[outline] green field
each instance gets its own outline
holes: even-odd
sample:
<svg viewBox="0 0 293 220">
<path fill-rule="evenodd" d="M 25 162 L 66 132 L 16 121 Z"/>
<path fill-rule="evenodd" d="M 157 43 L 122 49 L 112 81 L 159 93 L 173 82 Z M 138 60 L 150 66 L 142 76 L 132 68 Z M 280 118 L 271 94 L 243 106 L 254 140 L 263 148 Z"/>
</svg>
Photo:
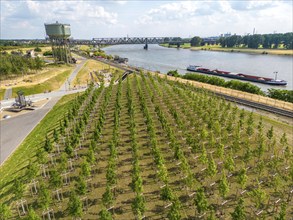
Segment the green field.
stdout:
<svg viewBox="0 0 293 220">
<path fill-rule="evenodd" d="M 220 219 L 231 219 L 231 213 L 241 212 L 248 219 L 272 219 L 280 215 L 281 205 L 286 217 L 293 211 L 291 194 L 293 177 L 292 150 L 292 127 L 242 110 L 207 91 L 154 76 L 134 74 L 130 76 L 123 82 L 104 88 L 95 89 L 91 88 L 78 100 L 67 102 L 71 97 L 66 98 L 54 108 L 29 136 L 11 158 L 0 169 L 1 201 L 10 206 L 13 218 L 18 216 L 16 202 L 22 198 L 41 217 L 44 210 L 51 210 L 57 219 L 79 218 L 84 219 L 163 219 L 190 219 L 213 216 Z M 38 165 L 45 165 L 45 171 L 26 167 L 30 158 Z M 29 183 L 33 179 L 39 181 L 38 192 L 32 196 L 34 189 Z M 53 137 L 52 131 L 55 127 L 57 136 Z M 49 137 L 45 145 L 45 136 L 48 131 Z M 58 122 L 70 108 L 68 115 Z M 26 190 L 20 190 L 23 183 Z M 15 183 L 15 178 L 21 181 Z"/>
<path fill-rule="evenodd" d="M 0 184 L 0 203 L 4 201 L 13 201 L 13 195 L 11 192 L 11 184 L 15 179 L 20 178 L 26 179 L 24 171 L 30 160 L 35 161 L 38 148 L 44 142 L 44 138 L 46 134 L 59 125 L 59 120 L 61 120 L 67 112 L 72 106 L 72 101 L 78 94 L 71 94 L 63 97 L 45 117 L 28 136 L 24 141 L 7 161 L 0 168 L 0 177 L 1 175 Z"/>
<path fill-rule="evenodd" d="M 191 47 L 190 43 L 185 43 L 182 45 L 180 45 L 180 48 L 186 49 L 191 48 Z M 177 48 L 177 45 L 170 45 L 167 43 L 163 44 L 160 44 L 160 46 L 172 48 Z"/>
<path fill-rule="evenodd" d="M 65 81 L 69 76 L 71 74 L 72 70 L 71 69 L 60 73 L 57 75 L 45 81 L 34 85 L 22 86 L 17 87 L 13 87 L 12 91 L 12 95 L 14 98 L 17 94 L 17 91 L 21 90 L 23 91 L 25 95 L 29 95 L 47 92 L 50 92 L 58 89 L 62 86 Z"/>
<path fill-rule="evenodd" d="M 6 89 L 0 89 L 0 100 L 3 100 Z"/>
</svg>

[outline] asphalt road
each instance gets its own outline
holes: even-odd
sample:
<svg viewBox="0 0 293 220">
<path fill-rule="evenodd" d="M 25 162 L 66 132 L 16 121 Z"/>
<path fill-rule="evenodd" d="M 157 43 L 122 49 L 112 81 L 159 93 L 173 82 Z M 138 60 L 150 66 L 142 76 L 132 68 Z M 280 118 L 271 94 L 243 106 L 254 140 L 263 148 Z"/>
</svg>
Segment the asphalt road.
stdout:
<svg viewBox="0 0 293 220">
<path fill-rule="evenodd" d="M 53 97 L 43 108 L 35 110 L 31 112 L 7 119 L 0 122 L 0 160 L 1 165 L 11 154 L 21 143 L 25 138 L 34 128 L 44 117 L 53 107 L 61 97 Z"/>
<path fill-rule="evenodd" d="M 68 85 L 74 78 L 86 61 L 87 60 L 83 60 L 80 64 L 78 64 L 71 74 L 66 82 L 61 87 L 59 91 L 48 93 L 38 94 L 28 97 L 33 101 L 49 98 L 50 100 L 41 108 L 28 113 L 0 121 L 0 165 L 13 153 L 26 137 L 45 116 L 54 106 L 63 95 L 79 92 L 85 89 L 76 90 L 72 90 L 68 91 Z M 1 107 L 3 108 L 11 106 L 14 101 L 13 99 L 9 100 L 1 101 Z"/>
</svg>

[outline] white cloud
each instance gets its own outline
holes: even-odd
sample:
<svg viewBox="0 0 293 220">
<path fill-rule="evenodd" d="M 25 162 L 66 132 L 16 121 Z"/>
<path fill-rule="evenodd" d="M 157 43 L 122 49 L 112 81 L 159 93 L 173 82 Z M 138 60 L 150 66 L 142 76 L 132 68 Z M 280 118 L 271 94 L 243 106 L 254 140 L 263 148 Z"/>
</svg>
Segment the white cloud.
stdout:
<svg viewBox="0 0 293 220">
<path fill-rule="evenodd" d="M 121 5 L 124 5 L 128 2 L 126 1 L 118 1 L 120 0 L 116 1 L 115 2 Z"/>
<path fill-rule="evenodd" d="M 227 1 L 188 1 L 164 3 L 147 11 L 138 18 L 135 23 L 143 27 L 160 25 L 160 27 L 176 28 L 180 28 L 180 32 L 189 35 L 195 32 L 201 36 L 207 36 L 216 35 L 220 33 L 230 32 L 239 34 L 243 34 L 251 31 L 254 27 L 261 33 L 272 33 L 277 27 L 280 32 L 287 32 L 292 31 L 292 7 L 289 7 L 288 2 L 278 1 Z M 160 32 L 159 28 L 156 29 Z"/>
<path fill-rule="evenodd" d="M 107 11 L 105 8 L 99 5 L 95 2 L 88 1 L 88 2 L 79 1 L 75 2 L 69 1 L 38 1 L 28 0 L 21 3 L 11 2 L 6 2 L 5 8 L 10 9 L 10 13 L 6 13 L 5 17 L 11 18 L 19 16 L 22 14 L 25 15 L 30 15 L 34 19 L 42 19 L 46 21 L 50 21 L 58 19 L 65 19 L 70 22 L 71 21 L 80 21 L 85 20 L 94 21 L 99 24 L 117 24 L 117 13 Z M 26 8 L 28 10 L 22 10 Z"/>
<path fill-rule="evenodd" d="M 102 0 L 98 1 L 84 0 L 76 0 L 72 1 L 68 0 L 43 1 L 39 0 L 5 1 L 0 0 L 1 8 L 1 38 L 43 38 L 45 33 L 43 24 L 57 21 L 71 24 L 72 37 L 77 38 L 107 37 L 124 36 L 128 34 L 131 36 L 181 36 L 181 37 L 198 35 L 204 37 L 229 32 L 240 34 L 251 33 L 254 27 L 260 33 L 271 33 L 275 30 L 279 32 L 287 32 L 292 31 L 292 2 L 284 1 L 232 1 L 228 0 L 214 1 L 144 1 L 126 1 Z"/>
</svg>

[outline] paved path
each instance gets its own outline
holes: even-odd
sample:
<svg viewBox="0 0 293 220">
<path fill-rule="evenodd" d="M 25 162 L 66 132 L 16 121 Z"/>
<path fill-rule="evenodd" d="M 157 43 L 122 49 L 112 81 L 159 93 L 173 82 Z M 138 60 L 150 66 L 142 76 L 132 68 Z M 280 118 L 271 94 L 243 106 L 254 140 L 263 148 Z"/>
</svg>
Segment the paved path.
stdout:
<svg viewBox="0 0 293 220">
<path fill-rule="evenodd" d="M 42 108 L 37 110 L 8 119 L 2 120 L 0 122 L 0 165 L 2 165 L 5 160 L 13 153 L 26 137 L 45 116 L 54 106 L 63 95 L 78 92 L 85 89 L 78 90 L 66 91 L 66 83 L 61 87 L 59 91 L 43 94 L 37 94 L 29 98 L 34 101 L 47 98 L 50 98 L 49 102 Z M 85 60 L 81 62 L 83 63 L 77 65 L 70 76 L 68 80 L 72 80 L 86 61 Z M 11 106 L 14 100 L 8 100 L 6 101 L 2 101 L 2 107 Z"/>
<path fill-rule="evenodd" d="M 72 81 L 76 76 L 77 74 L 83 66 L 87 60 L 85 58 L 79 65 L 78 63 L 76 67 L 71 74 L 65 82 L 60 88 L 59 91 L 64 91 L 68 90 L 70 85 Z"/>
<path fill-rule="evenodd" d="M 12 88 L 8 88 L 5 90 L 4 99 L 5 100 L 13 98 L 12 97 Z"/>
<path fill-rule="evenodd" d="M 25 138 L 35 127 L 53 107 L 61 97 L 53 97 L 43 108 L 35 110 L 31 112 L 14 117 L 6 120 L 2 120 L 0 123 L 0 139 L 1 137 L 0 144 L 0 164 L 2 164 L 9 156 L 21 143 Z"/>
</svg>

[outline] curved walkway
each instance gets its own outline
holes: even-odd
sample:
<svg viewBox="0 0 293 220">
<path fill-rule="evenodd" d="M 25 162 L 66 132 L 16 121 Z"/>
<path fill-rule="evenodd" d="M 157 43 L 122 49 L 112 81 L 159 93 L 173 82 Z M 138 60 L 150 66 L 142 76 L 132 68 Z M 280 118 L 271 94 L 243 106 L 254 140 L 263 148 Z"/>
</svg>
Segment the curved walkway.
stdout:
<svg viewBox="0 0 293 220">
<path fill-rule="evenodd" d="M 43 94 L 37 94 L 30 98 L 33 101 L 49 98 L 51 99 L 40 109 L 8 119 L 0 121 L 0 165 L 2 165 L 7 158 L 13 153 L 26 137 L 35 127 L 46 115 L 54 106 L 63 95 L 79 92 L 85 89 L 67 91 L 68 87 L 68 83 L 72 81 L 79 71 L 83 66 L 87 60 L 83 60 L 81 63 L 76 65 L 76 67 L 71 74 L 66 82 L 61 86 L 59 91 Z M 2 107 L 9 107 L 15 101 L 13 100 L 2 101 Z"/>
</svg>

